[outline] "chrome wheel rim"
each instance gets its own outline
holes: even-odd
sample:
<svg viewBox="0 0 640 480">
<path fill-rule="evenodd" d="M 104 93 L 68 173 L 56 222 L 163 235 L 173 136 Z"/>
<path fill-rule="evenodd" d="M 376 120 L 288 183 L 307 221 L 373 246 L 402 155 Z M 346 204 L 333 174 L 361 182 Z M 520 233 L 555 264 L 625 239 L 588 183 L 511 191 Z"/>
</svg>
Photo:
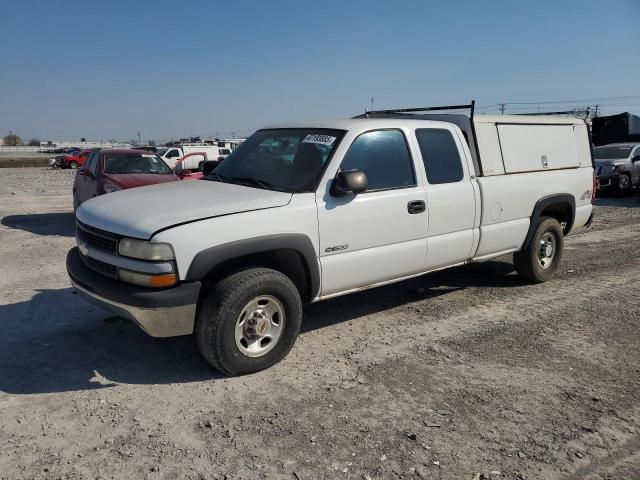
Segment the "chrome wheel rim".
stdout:
<svg viewBox="0 0 640 480">
<path fill-rule="evenodd" d="M 552 263 L 556 253 L 557 245 L 556 237 L 550 232 L 546 232 L 542 237 L 540 241 L 538 257 L 538 261 L 542 269 L 546 269 L 550 267 Z"/>
<path fill-rule="evenodd" d="M 278 299 L 269 295 L 263 295 L 254 298 L 243 308 L 237 319 L 235 327 L 235 343 L 241 353 L 249 357 L 259 357 L 265 355 L 276 346 L 283 333 L 285 318 L 284 307 Z"/>
</svg>

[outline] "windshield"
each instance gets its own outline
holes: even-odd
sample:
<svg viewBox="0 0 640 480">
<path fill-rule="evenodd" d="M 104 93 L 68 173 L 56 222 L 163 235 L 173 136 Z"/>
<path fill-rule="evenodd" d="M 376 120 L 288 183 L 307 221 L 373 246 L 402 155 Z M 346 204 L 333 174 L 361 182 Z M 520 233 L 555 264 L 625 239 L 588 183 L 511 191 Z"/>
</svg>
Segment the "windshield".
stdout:
<svg viewBox="0 0 640 480">
<path fill-rule="evenodd" d="M 168 166 L 160 158 L 153 154 L 133 153 L 106 153 L 104 159 L 104 172 L 108 174 L 168 174 L 172 173 Z"/>
<path fill-rule="evenodd" d="M 319 129 L 279 129 L 258 131 L 227 156 L 214 171 L 205 179 L 241 184 L 253 187 L 292 192 L 306 192 L 315 190 L 320 177 L 333 152 L 344 134 L 343 130 Z"/>
<path fill-rule="evenodd" d="M 628 158 L 631 152 L 632 147 L 627 145 L 621 146 L 612 146 L 596 147 L 593 151 L 595 159 L 621 159 Z"/>
</svg>

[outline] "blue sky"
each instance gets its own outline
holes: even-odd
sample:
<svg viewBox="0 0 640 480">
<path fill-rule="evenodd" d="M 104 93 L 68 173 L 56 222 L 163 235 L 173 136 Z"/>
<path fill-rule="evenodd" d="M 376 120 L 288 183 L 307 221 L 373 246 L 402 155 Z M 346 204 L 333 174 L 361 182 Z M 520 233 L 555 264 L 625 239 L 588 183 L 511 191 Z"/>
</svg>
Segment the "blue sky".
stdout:
<svg viewBox="0 0 640 480">
<path fill-rule="evenodd" d="M 160 140 L 192 134 L 229 136 L 233 130 L 241 134 L 266 124 L 301 119 L 340 117 L 362 113 L 374 96 L 376 108 L 457 103 L 475 98 L 480 106 L 510 102 L 627 97 L 591 102 L 605 104 L 605 114 L 628 110 L 640 113 L 640 0 L 581 1 L 347 1 L 325 2 L 285 1 L 147 1 L 3 1 L 0 40 L 3 52 L 0 67 L 0 134 L 13 130 L 24 138 L 59 139 L 133 139 L 140 130 L 143 138 Z"/>
</svg>

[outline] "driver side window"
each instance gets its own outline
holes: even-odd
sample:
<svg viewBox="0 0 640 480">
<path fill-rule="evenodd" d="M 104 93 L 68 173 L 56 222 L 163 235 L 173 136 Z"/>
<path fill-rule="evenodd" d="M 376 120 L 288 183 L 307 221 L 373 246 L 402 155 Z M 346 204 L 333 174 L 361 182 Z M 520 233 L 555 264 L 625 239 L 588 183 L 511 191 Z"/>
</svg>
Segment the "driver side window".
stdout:
<svg viewBox="0 0 640 480">
<path fill-rule="evenodd" d="M 367 177 L 368 185 L 367 191 L 375 191 L 405 188 L 417 186 L 411 157 L 404 134 L 399 130 L 378 130 L 363 133 L 354 140 L 344 158 L 340 167 L 341 171 L 356 169 L 363 171 Z"/>
</svg>

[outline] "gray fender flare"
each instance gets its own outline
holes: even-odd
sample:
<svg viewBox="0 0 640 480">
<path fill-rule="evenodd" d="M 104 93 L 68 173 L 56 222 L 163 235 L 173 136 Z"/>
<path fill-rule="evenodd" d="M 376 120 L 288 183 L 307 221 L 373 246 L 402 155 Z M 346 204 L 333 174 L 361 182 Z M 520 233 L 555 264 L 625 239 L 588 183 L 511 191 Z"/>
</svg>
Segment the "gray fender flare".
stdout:
<svg viewBox="0 0 640 480">
<path fill-rule="evenodd" d="M 530 225 L 524 242 L 522 248 L 526 248 L 530 243 L 537 228 L 543 211 L 550 206 L 557 204 L 568 204 L 571 208 L 571 217 L 566 226 L 565 230 L 565 234 L 571 230 L 575 217 L 575 197 L 571 194 L 553 194 L 539 200 L 534 207 L 531 217 Z"/>
<path fill-rule="evenodd" d="M 186 280 L 190 281 L 201 280 L 215 267 L 228 260 L 252 254 L 283 249 L 293 250 L 299 253 L 306 264 L 310 279 L 310 299 L 316 298 L 320 289 L 320 270 L 317 253 L 309 237 L 303 234 L 290 233 L 292 234 L 276 234 L 244 239 L 214 246 L 199 252 L 193 259 L 187 271 Z"/>
</svg>

